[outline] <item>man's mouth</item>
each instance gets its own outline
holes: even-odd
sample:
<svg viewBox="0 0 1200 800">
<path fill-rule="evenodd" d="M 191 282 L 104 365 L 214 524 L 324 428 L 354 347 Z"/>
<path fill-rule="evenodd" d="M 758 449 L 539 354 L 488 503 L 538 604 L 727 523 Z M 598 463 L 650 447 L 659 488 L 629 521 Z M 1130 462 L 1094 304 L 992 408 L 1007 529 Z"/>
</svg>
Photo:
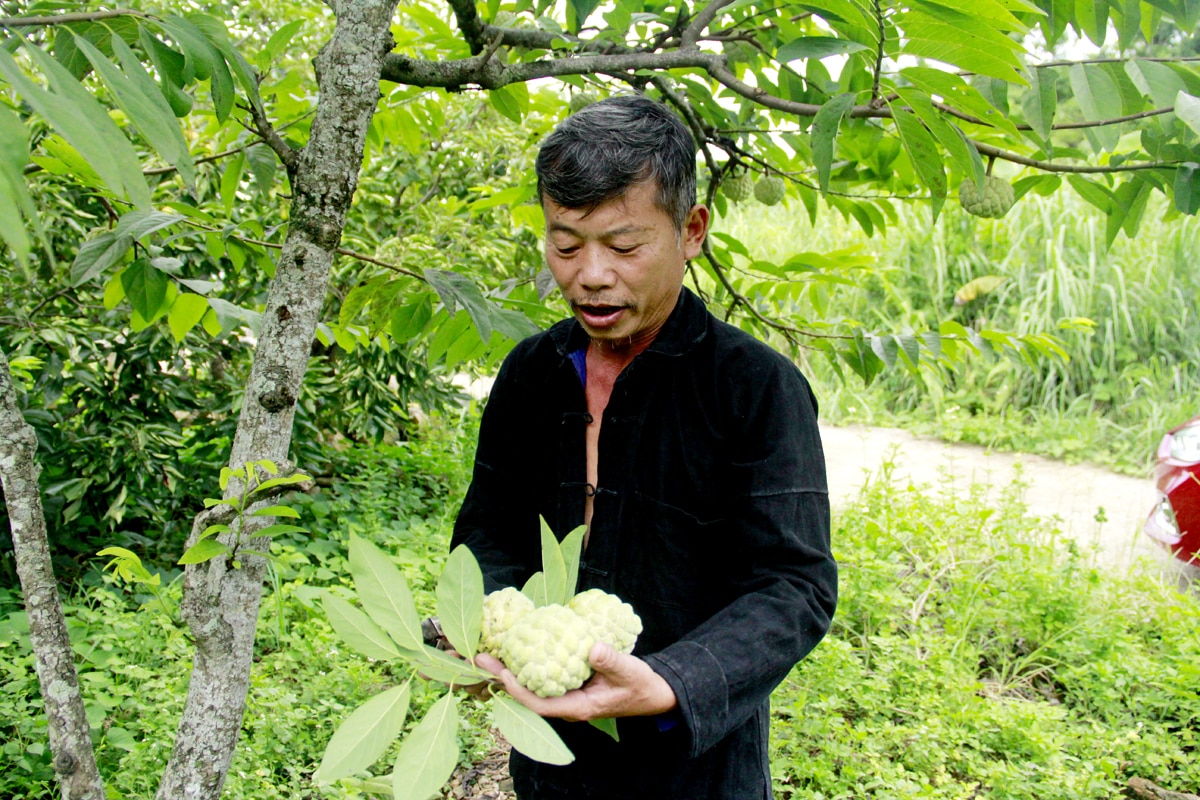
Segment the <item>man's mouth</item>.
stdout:
<svg viewBox="0 0 1200 800">
<path fill-rule="evenodd" d="M 575 308 L 584 323 L 594 328 L 601 328 L 609 326 L 617 321 L 628 307 L 623 305 L 591 304 L 575 304 Z"/>
</svg>

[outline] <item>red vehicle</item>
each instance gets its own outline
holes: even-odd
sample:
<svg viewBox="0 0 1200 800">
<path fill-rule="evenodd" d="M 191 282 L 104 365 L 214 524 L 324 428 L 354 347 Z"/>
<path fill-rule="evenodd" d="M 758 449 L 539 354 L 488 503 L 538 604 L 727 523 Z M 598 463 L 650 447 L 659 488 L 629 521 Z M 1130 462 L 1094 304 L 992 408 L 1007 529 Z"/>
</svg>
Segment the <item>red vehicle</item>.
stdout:
<svg viewBox="0 0 1200 800">
<path fill-rule="evenodd" d="M 1154 473 L 1158 499 L 1143 527 L 1147 535 L 1166 548 L 1185 565 L 1185 570 L 1193 575 L 1200 575 L 1200 415 L 1169 431 L 1164 437 L 1157 450 Z"/>
</svg>

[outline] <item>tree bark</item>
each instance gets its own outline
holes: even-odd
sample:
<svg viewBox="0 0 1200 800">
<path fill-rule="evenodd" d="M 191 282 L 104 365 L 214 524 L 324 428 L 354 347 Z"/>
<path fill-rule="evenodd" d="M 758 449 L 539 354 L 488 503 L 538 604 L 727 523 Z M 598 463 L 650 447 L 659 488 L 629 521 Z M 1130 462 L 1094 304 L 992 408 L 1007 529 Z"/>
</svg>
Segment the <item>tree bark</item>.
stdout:
<svg viewBox="0 0 1200 800">
<path fill-rule="evenodd" d="M 376 108 L 383 60 L 394 45 L 389 28 L 397 0 L 357 0 L 335 4 L 338 17 L 333 37 L 314 61 L 320 96 L 309 141 L 300 154 L 293 185 L 294 196 L 287 237 L 269 291 L 246 394 L 229 462 L 235 468 L 258 458 L 287 464 L 294 413 L 334 258 L 357 183 L 368 126 Z M 223 557 L 186 568 L 182 613 L 196 641 L 196 654 L 186 703 L 172 754 L 156 797 L 162 800 L 218 798 L 230 767 L 245 709 L 265 564 L 261 556 L 243 555 L 235 567 Z M 207 525 L 207 514 L 197 515 L 189 545 Z M 240 489 L 231 482 L 226 496 Z M 250 549 L 265 549 L 265 543 L 257 542 Z M 248 523 L 244 536 L 253 532 Z"/>
<path fill-rule="evenodd" d="M 72 651 L 52 565 L 38 481 L 40 469 L 35 460 L 37 441 L 33 429 L 25 422 L 17 403 L 6 355 L 0 351 L 0 474 L 9 516 L 17 571 L 23 592 L 40 688 L 49 725 L 49 742 L 53 756 L 53 766 L 65 800 L 104 800 L 105 793 L 95 760 Z"/>
</svg>

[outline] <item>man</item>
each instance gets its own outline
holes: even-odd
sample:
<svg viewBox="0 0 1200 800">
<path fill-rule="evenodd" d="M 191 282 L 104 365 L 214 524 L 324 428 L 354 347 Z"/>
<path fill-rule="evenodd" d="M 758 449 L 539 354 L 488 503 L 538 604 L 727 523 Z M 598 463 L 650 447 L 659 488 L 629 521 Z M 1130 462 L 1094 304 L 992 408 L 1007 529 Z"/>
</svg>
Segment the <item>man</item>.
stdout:
<svg viewBox="0 0 1200 800">
<path fill-rule="evenodd" d="M 545 140 L 536 162 L 546 221 L 545 259 L 575 317 L 518 344 L 502 366 L 483 415 L 473 479 L 456 523 L 453 545 L 467 544 L 481 564 L 489 590 L 523 583 L 540 568 L 539 514 L 561 538 L 583 522 L 589 525 L 577 589 L 602 588 L 632 604 L 645 627 L 632 656 L 598 643 L 589 656 L 596 673 L 586 685 L 559 698 L 541 699 L 521 687 L 499 661 L 483 655 L 479 662 L 500 676 L 508 693 L 552 721 L 577 759 L 565 768 L 541 764 L 514 752 L 509 766 L 520 800 L 667 798 L 749 800 L 772 797 L 767 752 L 769 694 L 826 633 L 836 603 L 836 567 L 830 551 L 828 495 L 814 397 L 794 364 L 745 333 L 716 320 L 683 284 L 687 260 L 699 254 L 710 220 L 708 209 L 695 203 L 695 148 L 687 129 L 666 107 L 640 96 L 621 96 L 594 104 L 568 118 Z M 619 743 L 582 720 L 618 717 Z"/>
</svg>

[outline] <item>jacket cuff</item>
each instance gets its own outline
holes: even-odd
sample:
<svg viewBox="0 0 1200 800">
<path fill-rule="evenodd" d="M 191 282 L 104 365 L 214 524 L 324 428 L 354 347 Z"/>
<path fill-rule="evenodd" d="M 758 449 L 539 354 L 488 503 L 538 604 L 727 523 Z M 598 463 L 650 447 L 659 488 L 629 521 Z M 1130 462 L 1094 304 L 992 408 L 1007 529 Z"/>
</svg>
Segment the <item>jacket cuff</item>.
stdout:
<svg viewBox="0 0 1200 800">
<path fill-rule="evenodd" d="M 684 640 L 658 653 L 642 657 L 644 661 L 667 682 L 675 694 L 679 711 L 690 734 L 689 758 L 697 757 L 725 737 L 729 714 L 728 687 L 724 671 L 718 659 L 704 645 Z"/>
</svg>

